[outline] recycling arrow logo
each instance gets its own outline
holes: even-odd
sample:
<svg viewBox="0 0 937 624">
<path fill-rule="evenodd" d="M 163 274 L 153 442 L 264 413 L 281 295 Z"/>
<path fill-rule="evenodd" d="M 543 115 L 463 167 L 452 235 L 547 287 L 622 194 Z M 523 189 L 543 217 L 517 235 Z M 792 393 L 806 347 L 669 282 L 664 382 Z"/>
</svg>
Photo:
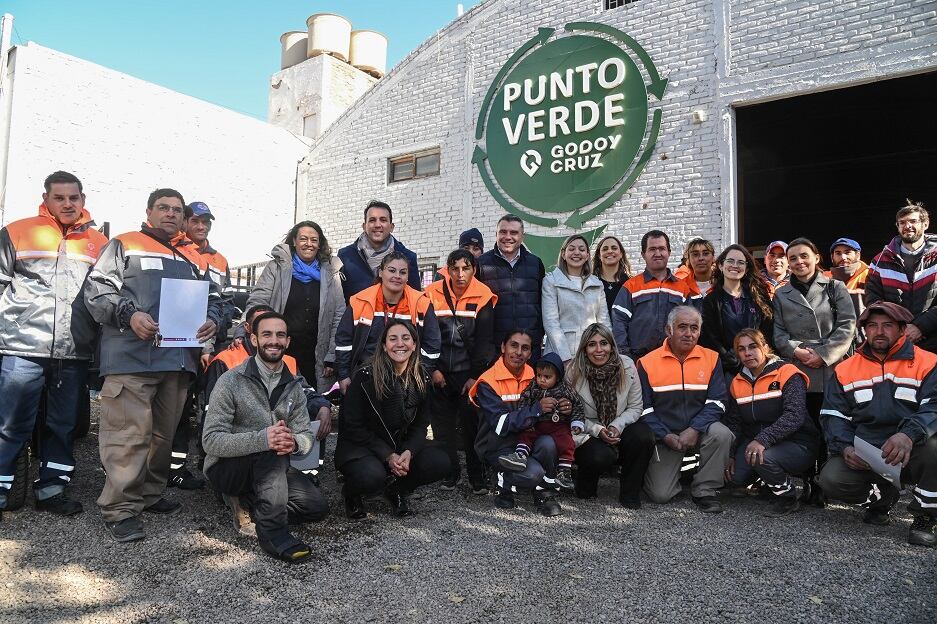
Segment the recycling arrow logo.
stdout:
<svg viewBox="0 0 937 624">
<path fill-rule="evenodd" d="M 649 54 L 629 35 L 608 25 L 589 22 L 572 22 L 560 33 L 551 28 L 542 28 L 507 60 L 489 87 L 481 106 L 475 130 L 476 145 L 472 160 L 490 194 L 509 212 L 528 222 L 550 228 L 562 224 L 577 230 L 609 208 L 632 186 L 649 162 L 659 135 L 662 113 L 659 105 L 652 111 L 650 99 L 662 100 L 668 81 L 660 76 Z"/>
</svg>

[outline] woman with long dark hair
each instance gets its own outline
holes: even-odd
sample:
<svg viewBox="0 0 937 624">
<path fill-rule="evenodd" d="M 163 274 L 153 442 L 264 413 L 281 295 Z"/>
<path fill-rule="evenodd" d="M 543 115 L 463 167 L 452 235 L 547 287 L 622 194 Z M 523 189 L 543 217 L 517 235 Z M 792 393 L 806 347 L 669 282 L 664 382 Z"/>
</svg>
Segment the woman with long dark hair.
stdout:
<svg viewBox="0 0 937 624">
<path fill-rule="evenodd" d="M 747 328 L 759 329 L 767 337 L 773 337 L 773 318 L 774 314 L 768 289 L 764 281 L 758 276 L 754 259 L 745 247 L 734 243 L 722 251 L 716 259 L 712 290 L 703 300 L 702 309 L 703 322 L 699 344 L 719 353 L 725 374 L 734 375 L 739 369 L 739 360 L 733 348 L 733 341 L 738 332 Z"/>
<path fill-rule="evenodd" d="M 450 462 L 446 452 L 440 447 L 427 445 L 427 429 L 430 423 L 429 400 L 430 379 L 420 363 L 418 334 L 412 323 L 388 319 L 380 336 L 379 346 L 370 363 L 357 370 L 342 402 L 340 416 L 341 425 L 335 456 L 336 467 L 344 476 L 343 492 L 347 517 L 354 519 L 364 518 L 367 512 L 361 496 L 382 492 L 395 516 L 412 515 L 407 498 L 416 487 L 442 480 L 450 473 Z"/>
<path fill-rule="evenodd" d="M 609 235 L 602 238 L 596 245 L 592 260 L 592 266 L 595 274 L 603 284 L 607 307 L 610 318 L 612 306 L 624 282 L 633 276 L 632 268 L 622 243 L 617 237 Z"/>
<path fill-rule="evenodd" d="M 286 318 L 291 343 L 286 353 L 296 359 L 299 371 L 308 383 L 321 391 L 327 388 L 334 375 L 336 329 L 345 310 L 340 277 L 341 262 L 334 256 L 321 227 L 313 221 L 302 221 L 292 227 L 282 243 L 275 246 L 271 252 L 272 259 L 267 264 L 248 298 L 247 309 L 261 304 L 268 305 Z"/>
</svg>

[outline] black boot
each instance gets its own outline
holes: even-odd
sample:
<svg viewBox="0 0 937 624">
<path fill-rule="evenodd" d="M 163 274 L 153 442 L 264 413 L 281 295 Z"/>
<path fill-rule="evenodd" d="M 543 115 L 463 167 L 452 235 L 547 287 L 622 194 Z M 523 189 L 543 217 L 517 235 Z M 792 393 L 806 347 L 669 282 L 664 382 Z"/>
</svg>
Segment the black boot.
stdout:
<svg viewBox="0 0 937 624">
<path fill-rule="evenodd" d="M 367 511 L 362 498 L 360 495 L 349 495 L 344 487 L 343 489 L 343 494 L 346 517 L 353 520 L 359 520 L 365 518 L 367 515 Z"/>
<path fill-rule="evenodd" d="M 562 514 L 562 509 L 558 501 L 554 492 L 539 490 L 534 492 L 534 502 L 539 512 L 546 517 L 554 517 Z"/>
<path fill-rule="evenodd" d="M 391 508 L 392 514 L 397 517 L 406 517 L 414 515 L 414 512 L 409 508 L 408 494 L 402 493 L 393 488 L 386 490 L 384 496 Z"/>
</svg>

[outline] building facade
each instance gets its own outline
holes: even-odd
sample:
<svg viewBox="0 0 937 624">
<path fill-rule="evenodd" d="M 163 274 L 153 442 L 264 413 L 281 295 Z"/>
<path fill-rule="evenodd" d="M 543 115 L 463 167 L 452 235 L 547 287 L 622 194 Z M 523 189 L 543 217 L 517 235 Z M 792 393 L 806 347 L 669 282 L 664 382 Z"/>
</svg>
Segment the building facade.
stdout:
<svg viewBox="0 0 937 624">
<path fill-rule="evenodd" d="M 527 233 L 555 237 L 602 228 L 620 237 L 633 257 L 639 250 L 640 236 L 656 226 L 671 232 L 675 253 L 693 236 L 709 238 L 719 248 L 735 240 L 756 248 L 774 239 L 804 234 L 815 237 L 821 248 L 840 234 L 881 243 L 891 230 L 890 218 L 906 196 L 937 199 L 937 152 L 902 134 L 937 137 L 933 116 L 923 113 L 936 102 L 920 85 L 937 85 L 937 2 L 930 0 L 807 1 L 735 0 L 487 0 L 441 30 L 404 59 L 316 140 L 299 169 L 305 216 L 322 224 L 331 241 L 344 244 L 360 233 L 360 211 L 371 197 L 385 200 L 393 207 L 397 236 L 427 260 L 439 259 L 454 247 L 461 230 L 478 226 L 491 248 L 496 219 L 507 210 L 486 183 L 475 149 L 487 150 L 490 134 L 478 139 L 479 117 L 490 89 L 502 98 L 506 82 L 501 68 L 546 46 L 579 33 L 567 25 L 585 22 L 626 34 L 644 50 L 666 86 L 660 99 L 649 94 L 645 146 L 658 109 L 661 121 L 652 153 L 635 181 L 604 211 L 584 223 L 543 212 L 539 206 L 513 202 L 518 209 L 538 217 L 559 217 L 549 227 L 527 219 Z M 843 170 L 865 186 L 871 181 L 854 153 L 841 153 L 846 143 L 836 136 L 825 137 L 823 146 L 811 146 L 808 120 L 827 119 L 818 126 L 859 137 L 881 123 L 877 115 L 899 120 L 912 116 L 917 133 L 891 132 L 912 160 L 899 178 L 877 181 L 881 194 L 872 203 L 868 192 L 837 204 L 850 180 L 826 172 Z M 879 83 L 895 91 L 895 98 L 876 94 L 874 110 L 864 108 L 862 86 Z M 869 146 L 872 161 L 896 158 L 893 147 L 882 142 Z M 909 110 L 899 109 L 908 94 L 898 79 L 917 77 Z M 846 97 L 847 104 L 816 102 L 810 96 L 830 92 Z M 803 173 L 804 163 L 829 147 L 830 155 Z M 634 62 L 649 88 L 655 84 L 646 63 Z M 781 101 L 801 107 L 787 112 L 759 106 Z M 882 214 L 882 224 L 868 225 L 855 213 Z M 773 172 L 779 190 L 758 195 Z M 861 127 L 839 129 L 840 118 L 857 119 Z M 544 28 L 553 32 L 519 54 Z M 603 31 L 593 36 L 627 47 Z M 791 192 L 809 181 L 799 202 Z M 800 155 L 793 149 L 791 142 L 802 142 Z M 504 192 L 496 174 L 492 187 Z M 796 204 L 798 213 L 784 213 Z"/>
</svg>

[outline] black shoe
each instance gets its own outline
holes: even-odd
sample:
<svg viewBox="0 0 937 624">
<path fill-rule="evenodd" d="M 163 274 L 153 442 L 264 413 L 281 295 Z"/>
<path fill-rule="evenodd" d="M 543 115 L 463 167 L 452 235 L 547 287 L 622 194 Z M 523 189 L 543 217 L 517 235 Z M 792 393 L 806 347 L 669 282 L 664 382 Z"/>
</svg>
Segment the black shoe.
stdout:
<svg viewBox="0 0 937 624">
<path fill-rule="evenodd" d="M 937 536 L 933 531 L 936 524 L 937 526 L 937 518 L 927 515 L 916 515 L 909 530 L 908 539 L 908 544 L 923 546 L 932 548 L 937 546 Z"/>
<path fill-rule="evenodd" d="M 301 563 L 311 559 L 311 548 L 308 544 L 300 543 L 286 549 L 277 555 L 278 558 L 289 563 Z"/>
<path fill-rule="evenodd" d="M 66 517 L 75 515 L 83 511 L 83 506 L 79 502 L 66 498 L 64 492 L 46 499 L 35 501 L 35 509 L 39 511 L 43 511 Z"/>
<path fill-rule="evenodd" d="M 714 514 L 723 512 L 723 508 L 720 502 L 716 496 L 711 496 L 697 497 L 693 496 L 692 499 L 693 503 L 697 505 L 701 512 Z"/>
<path fill-rule="evenodd" d="M 361 495 L 356 495 L 352 496 L 343 492 L 344 502 L 346 517 L 353 520 L 359 520 L 364 519 L 367 515 L 367 511 Z"/>
<path fill-rule="evenodd" d="M 184 467 L 170 471 L 168 482 L 169 487 L 176 487 L 185 490 L 198 490 L 205 486 L 205 480 L 201 477 L 192 473 Z"/>
<path fill-rule="evenodd" d="M 624 507 L 628 509 L 636 510 L 641 509 L 641 504 L 640 495 L 632 496 L 620 495 L 619 500 L 620 504 Z"/>
<path fill-rule="evenodd" d="M 797 496 L 777 496 L 771 503 L 770 508 L 763 514 L 767 517 L 779 517 L 793 513 L 800 509 L 800 502 Z"/>
<path fill-rule="evenodd" d="M 562 514 L 562 509 L 554 494 L 539 493 L 535 493 L 534 498 L 536 506 L 540 513 L 547 517 L 554 517 Z"/>
<path fill-rule="evenodd" d="M 877 526 L 886 526 L 890 524 L 891 520 L 889 513 L 891 508 L 880 508 L 871 508 L 866 510 L 863 519 L 864 523 Z"/>
<path fill-rule="evenodd" d="M 470 486 L 473 494 L 478 495 L 487 495 L 489 492 L 489 488 L 483 479 L 470 477 Z"/>
<path fill-rule="evenodd" d="M 143 540 L 145 537 L 145 532 L 142 524 L 138 518 L 134 517 L 129 517 L 122 520 L 113 522 L 105 522 L 105 527 L 116 541 L 122 543 Z"/>
<path fill-rule="evenodd" d="M 495 498 L 495 506 L 502 509 L 512 509 L 516 507 L 516 503 L 514 495 L 509 489 L 503 489 L 498 492 Z"/>
<path fill-rule="evenodd" d="M 406 517 L 414 515 L 414 512 L 409 508 L 408 496 L 394 491 L 388 491 L 390 492 L 385 492 L 384 497 L 390 506 L 392 513 L 395 517 Z"/>
<path fill-rule="evenodd" d="M 570 469 L 565 467 L 558 470 L 555 479 L 558 486 L 565 491 L 573 491 L 575 486 Z"/>
<path fill-rule="evenodd" d="M 449 478 L 441 482 L 440 489 L 444 491 L 452 491 L 456 489 L 459 479 L 457 478 L 453 479 Z"/>
<path fill-rule="evenodd" d="M 814 482 L 810 484 L 809 491 L 806 502 L 808 505 L 819 508 L 826 508 L 826 501 L 822 490 L 819 485 Z"/>
<path fill-rule="evenodd" d="M 143 509 L 144 512 L 163 515 L 174 515 L 180 512 L 182 508 L 182 504 L 176 501 L 172 501 L 165 498 L 160 498 L 159 500 Z"/>
</svg>

